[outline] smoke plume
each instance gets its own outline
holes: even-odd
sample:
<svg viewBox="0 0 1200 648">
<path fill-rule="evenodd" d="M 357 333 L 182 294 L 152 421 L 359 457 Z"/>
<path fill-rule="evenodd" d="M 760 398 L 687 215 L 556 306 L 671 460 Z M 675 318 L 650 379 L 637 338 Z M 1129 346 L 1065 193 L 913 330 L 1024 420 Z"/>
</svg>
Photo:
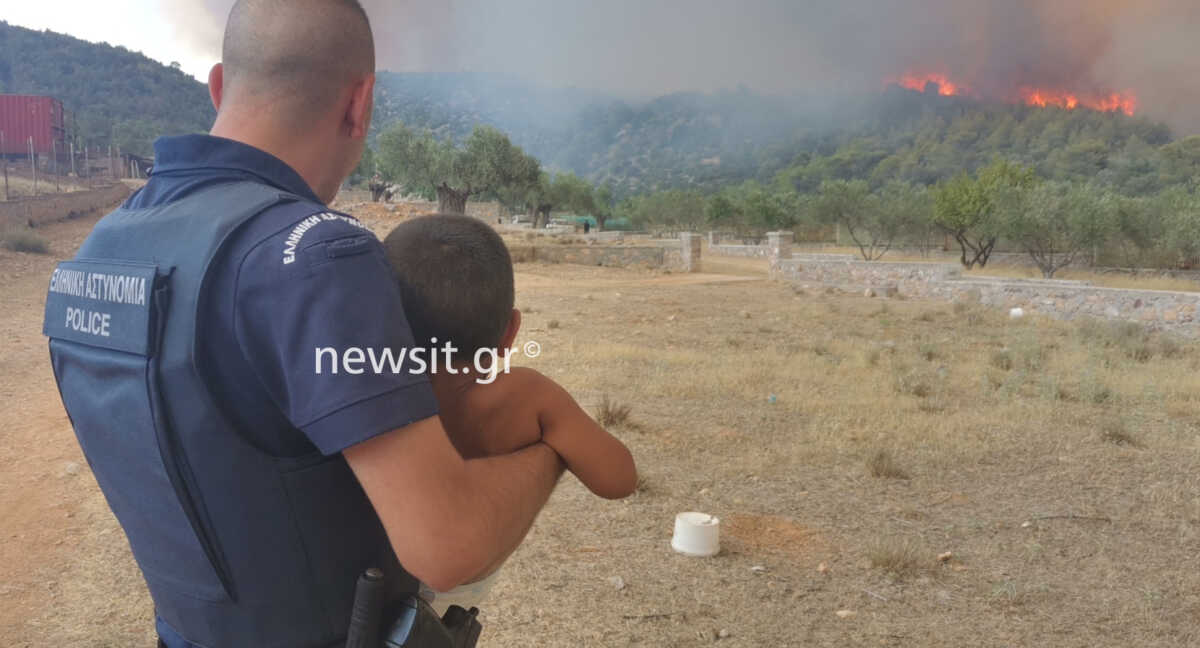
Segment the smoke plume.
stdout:
<svg viewBox="0 0 1200 648">
<path fill-rule="evenodd" d="M 606 0 L 600 3 L 581 0 L 365 0 L 374 24 L 381 68 L 396 71 L 470 71 L 499 74 L 554 86 L 574 86 L 631 97 L 648 97 L 684 90 L 712 90 L 743 85 L 762 92 L 852 93 L 881 89 L 885 81 L 913 71 L 937 71 L 983 95 L 1010 96 L 1016 87 L 1033 86 L 1083 93 L 1127 92 L 1137 95 L 1140 113 L 1170 122 L 1179 131 L 1200 132 L 1200 2 L 1193 0 L 769 0 Z M 181 38 L 218 58 L 222 25 L 233 0 L 170 0 L 170 10 Z"/>
</svg>

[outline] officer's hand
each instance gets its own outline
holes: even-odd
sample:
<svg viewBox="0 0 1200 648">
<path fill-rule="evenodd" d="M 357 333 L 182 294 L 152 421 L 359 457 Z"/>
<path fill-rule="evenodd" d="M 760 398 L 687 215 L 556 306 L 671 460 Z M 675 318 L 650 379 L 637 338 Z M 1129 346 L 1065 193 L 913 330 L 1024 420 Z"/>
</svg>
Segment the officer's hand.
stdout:
<svg viewBox="0 0 1200 648">
<path fill-rule="evenodd" d="M 562 463 L 555 452 L 541 442 L 512 455 L 465 461 L 452 446 L 438 417 L 433 417 L 380 436 L 346 450 L 343 454 L 366 492 L 382 522 L 399 561 L 409 573 L 437 591 L 448 591 L 481 575 L 518 546 L 562 473 Z"/>
</svg>

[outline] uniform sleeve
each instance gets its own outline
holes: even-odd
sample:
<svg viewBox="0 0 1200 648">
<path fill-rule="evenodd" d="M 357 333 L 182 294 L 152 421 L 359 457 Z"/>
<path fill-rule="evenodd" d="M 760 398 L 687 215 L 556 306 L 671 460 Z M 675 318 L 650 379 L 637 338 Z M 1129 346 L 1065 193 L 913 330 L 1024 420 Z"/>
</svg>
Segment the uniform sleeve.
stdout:
<svg viewBox="0 0 1200 648">
<path fill-rule="evenodd" d="M 326 455 L 331 455 L 383 433 L 437 415 L 437 403 L 428 380 L 407 357 L 415 345 L 392 272 L 377 237 L 349 217 L 326 213 L 312 215 L 258 244 L 242 261 L 237 281 L 234 328 L 239 346 L 259 379 L 285 416 Z"/>
</svg>

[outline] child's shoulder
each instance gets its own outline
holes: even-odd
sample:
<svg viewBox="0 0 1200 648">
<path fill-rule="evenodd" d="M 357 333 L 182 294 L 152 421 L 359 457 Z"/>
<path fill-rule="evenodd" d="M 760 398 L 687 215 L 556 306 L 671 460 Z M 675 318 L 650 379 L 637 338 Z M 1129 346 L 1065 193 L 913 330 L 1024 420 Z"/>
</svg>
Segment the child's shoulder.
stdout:
<svg viewBox="0 0 1200 648">
<path fill-rule="evenodd" d="M 546 376 L 535 370 L 527 367 L 513 367 L 506 373 L 502 374 L 502 378 L 507 378 L 512 386 L 516 388 L 522 388 L 535 387 L 539 385 L 553 384 L 552 380 Z"/>
<path fill-rule="evenodd" d="M 517 367 L 496 375 L 495 379 L 490 382 L 475 384 L 470 391 L 471 398 L 477 405 L 502 403 L 517 399 L 528 402 L 549 384 L 553 384 L 549 378 L 534 370 L 521 367 Z"/>
</svg>

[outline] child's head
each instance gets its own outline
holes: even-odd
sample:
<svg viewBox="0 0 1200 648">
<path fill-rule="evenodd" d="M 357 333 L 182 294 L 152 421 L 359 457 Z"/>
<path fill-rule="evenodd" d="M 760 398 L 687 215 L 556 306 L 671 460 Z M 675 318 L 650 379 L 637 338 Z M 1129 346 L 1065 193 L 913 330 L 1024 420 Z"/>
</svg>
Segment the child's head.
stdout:
<svg viewBox="0 0 1200 648">
<path fill-rule="evenodd" d="M 506 246 L 499 236 L 488 224 L 469 216 L 440 214 L 415 218 L 401 223 L 387 237 L 384 244 L 401 289 L 404 308 L 417 345 L 425 345 L 435 337 L 440 345 L 450 341 L 467 358 L 481 349 L 504 349 L 511 345 L 519 326 L 519 313 L 514 310 L 514 283 L 512 262 Z"/>
</svg>

